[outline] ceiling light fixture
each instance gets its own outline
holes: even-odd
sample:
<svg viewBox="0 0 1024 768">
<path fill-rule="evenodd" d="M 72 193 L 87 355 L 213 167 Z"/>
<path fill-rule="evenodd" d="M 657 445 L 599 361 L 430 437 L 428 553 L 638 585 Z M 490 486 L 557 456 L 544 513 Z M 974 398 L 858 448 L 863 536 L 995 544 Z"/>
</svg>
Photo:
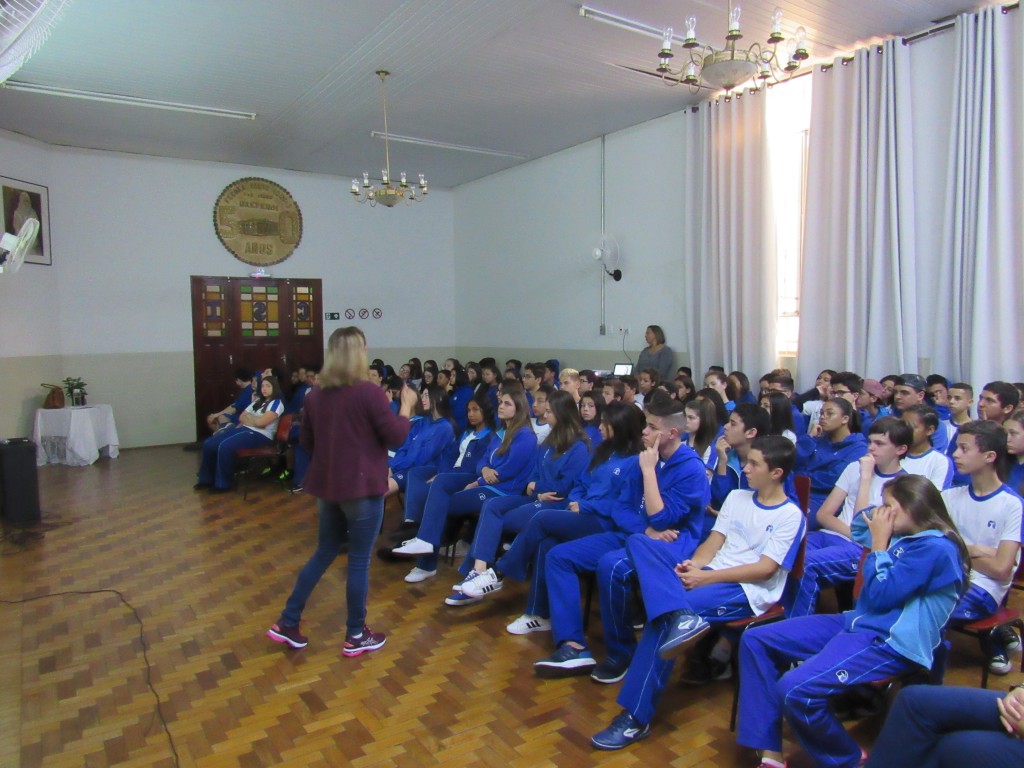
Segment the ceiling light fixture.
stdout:
<svg viewBox="0 0 1024 768">
<path fill-rule="evenodd" d="M 526 159 L 527 155 L 486 148 L 443 142 L 429 139 L 393 134 L 388 134 L 378 131 L 371 131 L 371 137 L 376 138 L 387 138 L 391 141 L 442 149 L 446 149 L 516 159 Z"/>
<path fill-rule="evenodd" d="M 409 185 L 405 171 L 401 172 L 397 186 L 392 182 L 390 169 L 389 138 L 387 119 L 386 88 L 385 81 L 390 73 L 384 70 L 377 70 L 376 75 L 380 78 L 384 118 L 385 167 L 382 171 L 380 183 L 372 182 L 367 172 L 363 173 L 362 181 L 352 179 L 351 193 L 357 202 L 375 206 L 379 203 L 387 207 L 392 207 L 401 201 L 408 203 L 422 201 L 428 193 L 428 186 L 424 174 L 419 174 L 419 184 Z"/>
<path fill-rule="evenodd" d="M 8 81 L 1 86 L 13 91 L 65 97 L 119 105 L 136 106 L 210 116 L 238 119 L 255 120 L 257 115 L 254 113 L 157 100 L 120 94 L 97 92 L 57 87 L 18 81 Z"/>
<path fill-rule="evenodd" d="M 787 41 L 782 34 L 782 10 L 776 7 L 773 13 L 771 31 L 765 46 L 755 42 L 745 49 L 737 47 L 737 41 L 743 37 L 740 27 L 741 8 L 729 1 L 729 21 L 724 48 L 715 48 L 696 39 L 696 17 L 690 16 L 686 22 L 686 32 L 684 37 L 677 36 L 671 26 L 660 30 L 656 27 L 582 5 L 579 12 L 582 17 L 638 33 L 662 38 L 657 71 L 665 84 L 671 86 L 686 85 L 695 91 L 703 86 L 728 92 L 751 81 L 751 89 L 756 90 L 769 82 L 779 82 L 792 76 L 809 57 L 806 30 L 801 26 L 796 29 L 793 39 L 788 41 L 782 52 L 785 62 L 779 56 L 778 45 Z M 674 42 L 684 48 L 683 61 L 678 69 L 671 68 Z"/>
</svg>

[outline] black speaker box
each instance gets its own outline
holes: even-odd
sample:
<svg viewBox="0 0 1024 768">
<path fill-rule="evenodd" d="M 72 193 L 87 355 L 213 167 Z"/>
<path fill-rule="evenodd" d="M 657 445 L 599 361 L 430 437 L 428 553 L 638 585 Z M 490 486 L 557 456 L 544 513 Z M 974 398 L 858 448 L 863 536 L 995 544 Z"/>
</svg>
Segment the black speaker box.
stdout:
<svg viewBox="0 0 1024 768">
<path fill-rule="evenodd" d="M 28 439 L 14 439 L 0 442 L 0 515 L 5 525 L 24 527 L 36 525 L 41 521 L 36 460 L 36 445 Z"/>
</svg>

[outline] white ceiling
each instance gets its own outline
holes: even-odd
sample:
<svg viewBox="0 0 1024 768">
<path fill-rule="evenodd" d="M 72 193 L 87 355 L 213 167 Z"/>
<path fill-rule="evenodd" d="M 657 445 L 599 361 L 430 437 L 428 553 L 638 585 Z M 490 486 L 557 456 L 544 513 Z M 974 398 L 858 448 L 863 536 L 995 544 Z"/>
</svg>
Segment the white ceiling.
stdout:
<svg viewBox="0 0 1024 768">
<path fill-rule="evenodd" d="M 376 69 L 387 68 L 389 128 L 392 133 L 518 153 L 530 160 L 677 110 L 705 97 L 611 65 L 655 67 L 658 41 L 578 17 L 579 3 L 568 0 L 74 0 L 46 44 L 11 80 L 252 112 L 256 121 L 235 120 L 0 90 L 0 127 L 54 144 L 181 158 L 221 161 L 352 177 L 369 170 L 376 177 L 383 162 L 383 142 L 369 134 L 384 127 Z M 745 42 L 766 39 L 773 7 L 783 5 L 785 34 L 805 25 L 812 57 L 824 61 L 880 36 L 911 34 L 928 27 L 932 21 L 983 4 L 982 0 L 746 0 L 742 4 Z M 687 15 L 697 16 L 699 38 L 720 46 L 727 23 L 727 0 L 591 0 L 586 4 L 660 27 L 684 28 Z M 433 186 L 451 187 L 498 171 L 523 161 L 442 149 L 392 143 L 392 172 L 425 173 Z"/>
</svg>

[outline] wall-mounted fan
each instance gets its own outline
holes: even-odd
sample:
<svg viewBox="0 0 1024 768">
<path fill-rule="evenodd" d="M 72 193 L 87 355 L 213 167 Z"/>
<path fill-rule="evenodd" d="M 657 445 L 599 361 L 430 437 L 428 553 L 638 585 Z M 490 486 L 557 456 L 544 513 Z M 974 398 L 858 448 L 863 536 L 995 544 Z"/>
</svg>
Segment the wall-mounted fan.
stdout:
<svg viewBox="0 0 1024 768">
<path fill-rule="evenodd" d="M 39 234 L 40 224 L 36 219 L 29 218 L 25 222 L 16 236 L 5 232 L 0 239 L 0 273 L 13 273 L 19 270 L 27 254 L 34 244 Z"/>
<path fill-rule="evenodd" d="M 605 273 L 618 283 L 622 278 L 622 271 L 618 268 L 621 260 L 621 254 L 618 242 L 614 237 L 608 234 L 603 234 L 600 245 L 592 250 L 592 255 L 594 260 L 600 263 Z"/>
</svg>

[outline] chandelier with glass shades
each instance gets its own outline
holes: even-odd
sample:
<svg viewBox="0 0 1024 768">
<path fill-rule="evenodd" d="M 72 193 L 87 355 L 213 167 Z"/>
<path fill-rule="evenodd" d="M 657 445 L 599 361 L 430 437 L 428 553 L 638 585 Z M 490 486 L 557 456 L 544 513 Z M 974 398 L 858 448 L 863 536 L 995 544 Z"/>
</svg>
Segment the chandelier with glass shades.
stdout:
<svg viewBox="0 0 1024 768">
<path fill-rule="evenodd" d="M 422 201 L 428 193 L 428 185 L 424 175 L 419 173 L 418 183 L 409 184 L 405 171 L 400 172 L 397 184 L 391 177 L 385 79 L 391 74 L 387 71 L 379 69 L 375 74 L 380 78 L 384 117 L 384 129 L 383 136 L 385 148 L 385 166 L 382 170 L 380 181 L 370 179 L 369 173 L 364 172 L 361 181 L 353 178 L 350 192 L 358 203 L 368 203 L 372 206 L 380 204 L 390 208 L 403 201 L 407 204 Z"/>
<path fill-rule="evenodd" d="M 749 82 L 755 91 L 768 83 L 779 82 L 792 76 L 809 57 L 805 28 L 798 27 L 793 38 L 787 41 L 782 32 L 782 9 L 774 8 L 771 30 L 765 46 L 755 42 L 746 48 L 738 47 L 737 42 L 743 38 L 740 26 L 741 9 L 729 1 L 729 24 L 724 46 L 718 49 L 697 39 L 695 16 L 687 18 L 685 36 L 677 35 L 671 27 L 662 28 L 584 5 L 579 12 L 581 17 L 662 40 L 657 70 L 666 86 L 687 85 L 695 92 L 702 87 L 729 92 Z M 673 44 L 683 48 L 677 68 L 673 68 Z"/>
<path fill-rule="evenodd" d="M 752 88 L 756 89 L 769 82 L 778 82 L 792 75 L 809 56 L 807 49 L 806 32 L 802 26 L 797 28 L 794 38 L 783 48 L 784 62 L 780 59 L 778 45 L 786 41 L 782 34 L 782 9 L 774 8 L 771 30 L 765 46 L 757 42 L 744 49 L 737 46 L 737 42 L 743 37 L 740 26 L 741 8 L 729 2 L 729 23 L 724 48 L 718 49 L 700 42 L 696 36 L 696 18 L 692 16 L 687 19 L 685 36 L 680 42 L 684 51 L 682 64 L 676 69 L 672 68 L 674 33 L 672 27 L 664 30 L 657 71 L 667 85 L 688 85 L 695 89 L 703 84 L 716 89 L 730 91 L 753 80 Z"/>
</svg>

